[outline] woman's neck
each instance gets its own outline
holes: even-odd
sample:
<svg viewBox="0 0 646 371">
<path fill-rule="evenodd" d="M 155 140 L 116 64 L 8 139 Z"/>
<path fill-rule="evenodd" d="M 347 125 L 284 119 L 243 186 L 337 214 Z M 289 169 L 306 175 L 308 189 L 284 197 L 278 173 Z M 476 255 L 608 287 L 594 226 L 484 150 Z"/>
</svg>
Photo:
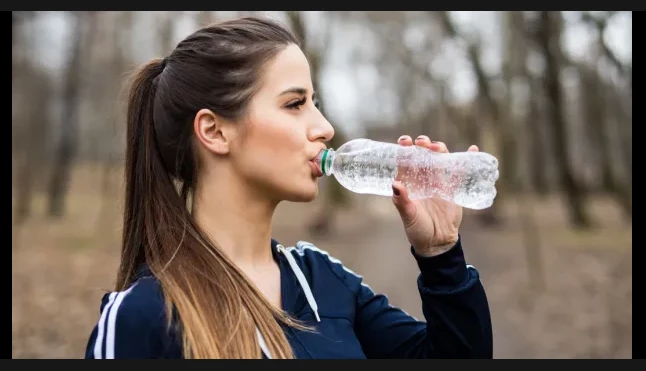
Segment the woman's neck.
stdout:
<svg viewBox="0 0 646 371">
<path fill-rule="evenodd" d="M 201 179 L 194 193 L 192 213 L 197 223 L 212 239 L 213 243 L 229 256 L 236 264 L 248 266 L 263 265 L 273 260 L 270 245 L 272 234 L 272 217 L 277 205 L 269 200 L 258 197 L 258 192 L 253 192 L 248 186 L 231 180 L 240 178 L 219 172 L 218 177 Z"/>
</svg>

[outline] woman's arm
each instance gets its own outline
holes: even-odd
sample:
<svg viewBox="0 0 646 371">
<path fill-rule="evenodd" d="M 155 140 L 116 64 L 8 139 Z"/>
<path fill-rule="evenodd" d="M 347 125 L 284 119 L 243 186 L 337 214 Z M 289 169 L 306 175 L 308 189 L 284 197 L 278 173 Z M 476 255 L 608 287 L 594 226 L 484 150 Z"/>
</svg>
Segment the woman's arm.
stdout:
<svg viewBox="0 0 646 371">
<path fill-rule="evenodd" d="M 457 244 L 443 254 L 432 257 L 421 257 L 412 251 L 420 269 L 417 285 L 420 293 L 425 321 L 419 321 L 401 310 L 391 306 L 384 295 L 374 293 L 368 286 L 363 285 L 359 276 L 348 277 L 348 282 L 354 281 L 358 288 L 355 324 L 355 331 L 368 358 L 492 358 L 492 327 L 487 299 L 476 268 L 466 266 L 460 239 Z M 337 267 L 336 274 L 352 275 Z"/>
<path fill-rule="evenodd" d="M 420 322 L 401 311 L 390 306 L 385 296 L 376 294 L 361 284 L 357 298 L 356 330 L 367 356 L 381 358 L 492 358 L 492 333 L 489 309 L 484 289 L 474 268 L 468 268 L 465 262 L 459 230 L 463 215 L 462 208 L 456 204 L 438 197 L 434 197 L 418 200 L 411 200 L 404 183 L 397 179 L 393 184 L 393 202 L 400 215 L 407 238 L 411 245 L 411 250 L 421 271 L 417 281 L 426 322 Z M 438 141 L 432 142 L 427 136 L 419 136 L 414 142 L 410 136 L 402 136 L 398 141 L 400 145 L 407 146 L 416 145 L 434 152 L 449 153 L 445 144 Z M 479 152 L 478 146 L 470 146 L 468 151 Z M 438 187 L 449 186 L 438 183 Z"/>
</svg>

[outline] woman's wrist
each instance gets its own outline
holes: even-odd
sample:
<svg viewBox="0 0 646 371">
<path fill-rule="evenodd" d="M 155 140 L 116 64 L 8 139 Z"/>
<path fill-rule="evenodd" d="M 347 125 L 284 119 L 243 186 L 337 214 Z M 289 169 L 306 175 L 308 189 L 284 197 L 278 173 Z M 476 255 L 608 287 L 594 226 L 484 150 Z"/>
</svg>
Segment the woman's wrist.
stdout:
<svg viewBox="0 0 646 371">
<path fill-rule="evenodd" d="M 451 245 L 442 252 L 431 256 L 425 256 L 418 254 L 411 245 L 411 251 L 415 258 L 421 273 L 421 279 L 425 287 L 444 288 L 451 288 L 461 285 L 466 279 L 468 272 L 460 238 L 457 242 Z"/>
<path fill-rule="evenodd" d="M 456 245 L 459 240 L 459 236 L 456 236 L 448 241 L 438 245 L 432 245 L 420 247 L 413 246 L 416 254 L 422 257 L 432 257 L 443 254 L 448 251 Z"/>
</svg>

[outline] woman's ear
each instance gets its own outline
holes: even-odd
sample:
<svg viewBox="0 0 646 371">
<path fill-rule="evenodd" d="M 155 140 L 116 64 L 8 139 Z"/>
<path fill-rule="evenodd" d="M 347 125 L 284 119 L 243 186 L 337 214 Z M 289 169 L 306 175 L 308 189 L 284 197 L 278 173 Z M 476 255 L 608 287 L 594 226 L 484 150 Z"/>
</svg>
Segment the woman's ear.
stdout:
<svg viewBox="0 0 646 371">
<path fill-rule="evenodd" d="M 233 126 L 228 121 L 223 119 L 210 110 L 206 109 L 201 109 L 196 115 L 194 119 L 194 130 L 196 138 L 206 149 L 216 154 L 223 155 L 228 155 L 234 134 Z"/>
</svg>

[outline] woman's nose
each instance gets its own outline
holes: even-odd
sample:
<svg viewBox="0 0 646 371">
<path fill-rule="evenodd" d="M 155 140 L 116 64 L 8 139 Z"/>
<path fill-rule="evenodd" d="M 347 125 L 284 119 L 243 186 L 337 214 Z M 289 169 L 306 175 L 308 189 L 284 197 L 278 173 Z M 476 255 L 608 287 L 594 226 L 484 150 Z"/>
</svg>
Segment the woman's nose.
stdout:
<svg viewBox="0 0 646 371">
<path fill-rule="evenodd" d="M 320 140 L 325 142 L 331 140 L 335 133 L 334 128 L 322 114 L 319 114 L 317 121 L 316 119 L 316 124 L 311 127 L 309 138 L 311 141 L 315 141 Z"/>
</svg>

